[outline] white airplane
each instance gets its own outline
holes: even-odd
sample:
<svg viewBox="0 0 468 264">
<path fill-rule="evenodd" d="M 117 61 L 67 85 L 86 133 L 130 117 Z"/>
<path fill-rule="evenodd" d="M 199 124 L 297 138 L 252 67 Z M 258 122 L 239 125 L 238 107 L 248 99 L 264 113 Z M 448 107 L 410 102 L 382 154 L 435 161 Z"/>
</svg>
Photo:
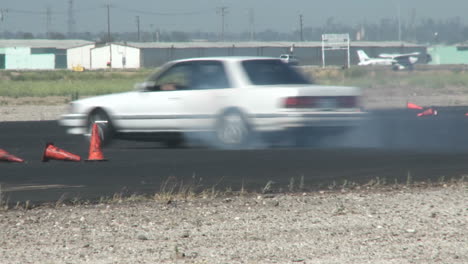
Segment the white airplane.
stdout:
<svg viewBox="0 0 468 264">
<path fill-rule="evenodd" d="M 359 61 L 358 65 L 362 66 L 373 65 L 391 65 L 393 70 L 401 70 L 407 68 L 411 70 L 413 68 L 413 64 L 417 62 L 418 58 L 419 52 L 416 52 L 404 54 L 380 54 L 378 58 L 371 58 L 362 50 L 357 50 Z"/>
</svg>

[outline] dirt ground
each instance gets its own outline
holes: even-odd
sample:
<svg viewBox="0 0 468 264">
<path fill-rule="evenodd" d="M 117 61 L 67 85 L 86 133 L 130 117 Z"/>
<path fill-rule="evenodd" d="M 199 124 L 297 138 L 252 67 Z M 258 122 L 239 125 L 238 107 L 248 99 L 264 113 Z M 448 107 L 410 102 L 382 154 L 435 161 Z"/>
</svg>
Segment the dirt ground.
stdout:
<svg viewBox="0 0 468 264">
<path fill-rule="evenodd" d="M 49 264 L 76 263 L 259 263 L 354 263 L 358 264 L 403 263 L 468 263 L 468 206 L 467 186 L 463 183 L 438 187 L 390 188 L 381 188 L 377 190 L 329 191 L 299 194 L 228 196 L 217 198 L 161 199 L 141 201 L 115 200 L 108 204 L 67 206 L 59 205 L 26 210 L 22 209 L 11 209 L 0 213 L 0 249 L 1 263 L 45 263 Z"/>
</svg>

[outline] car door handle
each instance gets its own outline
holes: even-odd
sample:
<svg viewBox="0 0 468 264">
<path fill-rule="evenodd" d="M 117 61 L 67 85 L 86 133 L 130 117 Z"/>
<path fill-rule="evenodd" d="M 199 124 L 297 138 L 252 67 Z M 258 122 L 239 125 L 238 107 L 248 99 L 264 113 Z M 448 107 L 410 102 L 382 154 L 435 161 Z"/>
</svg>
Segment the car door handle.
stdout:
<svg viewBox="0 0 468 264">
<path fill-rule="evenodd" d="M 167 99 L 174 100 L 180 100 L 180 97 L 170 97 Z"/>
</svg>

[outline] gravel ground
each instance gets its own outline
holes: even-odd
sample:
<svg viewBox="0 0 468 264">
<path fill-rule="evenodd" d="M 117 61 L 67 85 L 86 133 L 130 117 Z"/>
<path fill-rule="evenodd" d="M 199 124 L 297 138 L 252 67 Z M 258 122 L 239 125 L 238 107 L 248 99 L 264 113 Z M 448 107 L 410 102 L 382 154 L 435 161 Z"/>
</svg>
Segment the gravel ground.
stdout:
<svg viewBox="0 0 468 264">
<path fill-rule="evenodd" d="M 462 183 L 448 186 L 419 188 L 380 188 L 376 190 L 364 190 L 308 193 L 304 194 L 253 195 L 217 198 L 193 198 L 186 200 L 161 199 L 141 201 L 114 201 L 108 204 L 43 207 L 28 210 L 16 209 L 0 212 L 0 263 L 16 263 L 91 263 L 95 264 L 106 263 L 360 263 L 468 263 L 468 212 L 467 186 Z"/>
<path fill-rule="evenodd" d="M 0 121 L 28 121 L 51 120 L 57 120 L 60 116 L 66 112 L 67 104 L 67 98 L 63 97 L 54 97 L 38 98 L 30 97 L 18 98 L 0 97 Z"/>
<path fill-rule="evenodd" d="M 468 199 L 466 182 L 453 185 L 437 187 L 360 190 L 341 192 L 322 192 L 293 195 L 249 195 L 244 197 L 198 198 L 167 202 L 163 199 L 139 201 L 116 201 L 95 205 L 86 205 L 43 207 L 27 210 L 20 209 L 0 210 L 0 264 L 32 263 L 36 264 L 75 263 L 253 263 L 439 263 L 468 263 Z M 66 110 L 65 98 L 36 99 L 32 98 L 12 99 L 0 98 L 0 121 L 55 120 Z M 460 96 L 457 101 L 449 96 L 437 97 L 427 97 L 393 96 L 391 100 L 381 100 L 372 95 L 367 97 L 367 107 L 403 107 L 408 100 L 423 105 L 452 105 L 465 104 Z"/>
</svg>

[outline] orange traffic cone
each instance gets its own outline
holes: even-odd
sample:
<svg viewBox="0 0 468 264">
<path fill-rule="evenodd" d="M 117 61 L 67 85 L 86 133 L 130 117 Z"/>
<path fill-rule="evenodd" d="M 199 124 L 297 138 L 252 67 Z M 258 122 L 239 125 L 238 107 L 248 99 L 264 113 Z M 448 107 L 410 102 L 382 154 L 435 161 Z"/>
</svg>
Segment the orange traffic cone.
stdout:
<svg viewBox="0 0 468 264">
<path fill-rule="evenodd" d="M 428 109 L 422 112 L 417 114 L 418 117 L 425 116 L 433 116 L 437 115 L 437 110 L 435 110 L 431 108 Z"/>
<path fill-rule="evenodd" d="M 56 160 L 73 161 L 80 161 L 81 157 L 61 149 L 53 145 L 53 143 L 47 143 L 43 154 L 42 159 L 43 162 L 47 162 L 52 159 Z"/>
<path fill-rule="evenodd" d="M 12 162 L 16 162 L 20 163 L 24 162 L 24 160 L 11 154 L 6 151 L 2 149 L 0 149 L 0 161 Z"/>
<path fill-rule="evenodd" d="M 104 158 L 101 148 L 101 140 L 99 136 L 98 125 L 94 123 L 92 128 L 92 132 L 91 136 L 89 154 L 88 159 L 85 161 L 106 161 Z"/>
<path fill-rule="evenodd" d="M 410 109 L 416 109 L 421 110 L 424 108 L 420 106 L 413 103 L 408 102 L 407 104 L 407 108 Z"/>
</svg>

